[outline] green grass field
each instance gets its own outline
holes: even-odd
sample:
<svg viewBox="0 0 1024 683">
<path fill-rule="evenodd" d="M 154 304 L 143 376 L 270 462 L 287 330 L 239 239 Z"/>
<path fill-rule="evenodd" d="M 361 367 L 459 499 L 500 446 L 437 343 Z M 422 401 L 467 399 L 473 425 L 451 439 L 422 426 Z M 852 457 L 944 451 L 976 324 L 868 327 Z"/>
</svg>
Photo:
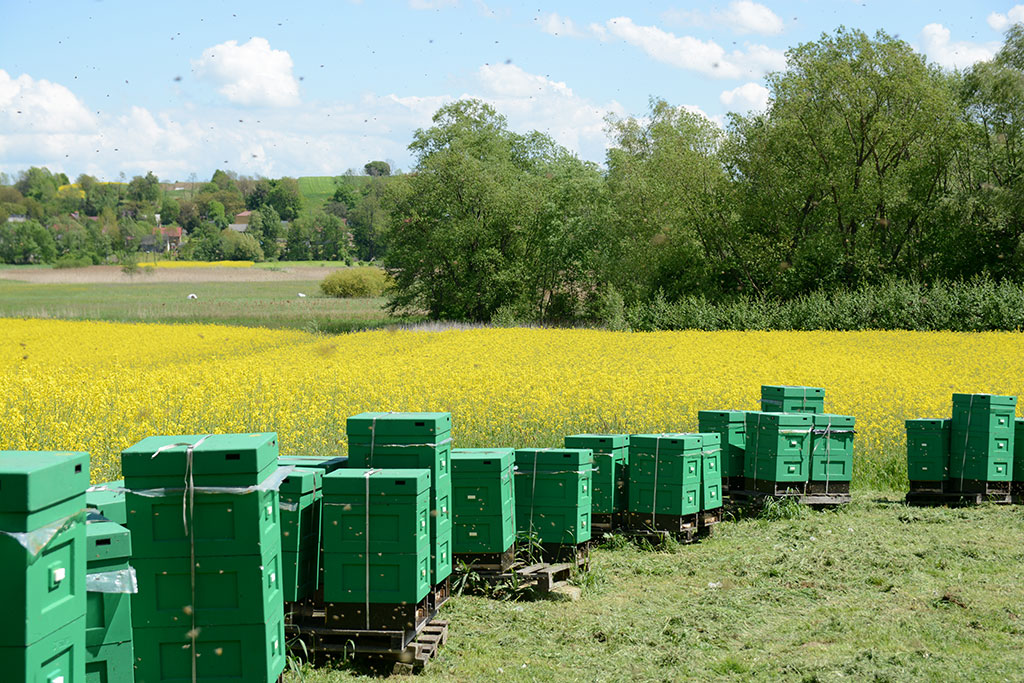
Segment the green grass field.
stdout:
<svg viewBox="0 0 1024 683">
<path fill-rule="evenodd" d="M 305 208 L 318 208 L 328 199 L 334 194 L 336 187 L 335 177 L 331 176 L 305 176 L 297 178 L 299 189 L 304 201 Z"/>
<path fill-rule="evenodd" d="M 386 326 L 417 320 L 389 318 L 382 309 L 384 299 L 337 299 L 320 296 L 318 281 L 178 283 L 86 284 L 33 284 L 0 280 L 0 317 L 22 317 L 129 322 L 207 323 L 274 328 L 290 328 L 335 333 Z M 188 294 L 197 294 L 197 300 L 188 300 Z"/>
<path fill-rule="evenodd" d="M 662 551 L 643 550 L 621 539 L 593 553 L 591 575 L 578 581 L 583 589 L 579 602 L 497 600 L 465 595 L 453 597 L 440 616 L 450 621 L 450 637 L 440 656 L 416 680 L 614 681 L 739 680 L 855 681 L 960 680 L 1021 680 L 1019 655 L 1024 639 L 1024 507 L 907 509 L 900 494 L 856 491 L 854 503 L 839 511 L 780 508 L 772 515 L 723 522 L 711 539 Z M 287 675 L 288 682 L 326 683 L 365 676 L 373 672 L 355 665 L 340 665 L 334 670 L 303 668 L 303 676 Z"/>
</svg>

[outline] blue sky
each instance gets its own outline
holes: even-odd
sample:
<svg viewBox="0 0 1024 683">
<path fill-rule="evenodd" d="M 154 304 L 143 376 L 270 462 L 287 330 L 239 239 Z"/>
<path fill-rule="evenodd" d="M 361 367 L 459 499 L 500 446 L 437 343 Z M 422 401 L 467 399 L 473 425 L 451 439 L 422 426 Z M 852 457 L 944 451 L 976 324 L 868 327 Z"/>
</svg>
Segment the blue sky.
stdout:
<svg viewBox="0 0 1024 683">
<path fill-rule="evenodd" d="M 275 3 L 180 0 L 156 3 L 120 0 L 37 1 L 0 0 L 0 171 L 11 175 L 34 164 L 75 175 L 86 172 L 108 180 L 152 171 L 166 181 L 208 178 L 216 167 L 251 175 L 335 175 L 383 158 L 406 170 L 414 163 L 406 149 L 416 128 L 430 125 L 431 115 L 446 102 L 472 95 L 491 102 L 516 131 L 543 130 L 587 160 L 604 161 L 606 115 L 643 115 L 651 95 L 698 110 L 720 123 L 726 113 L 765 107 L 764 74 L 785 68 L 785 50 L 843 26 L 898 35 L 945 68 L 963 68 L 996 52 L 1006 26 L 1024 19 L 1024 5 L 1002 2 L 892 2 L 840 0 L 729 0 L 714 3 L 569 1 L 527 4 L 492 0 L 381 0 Z"/>
</svg>

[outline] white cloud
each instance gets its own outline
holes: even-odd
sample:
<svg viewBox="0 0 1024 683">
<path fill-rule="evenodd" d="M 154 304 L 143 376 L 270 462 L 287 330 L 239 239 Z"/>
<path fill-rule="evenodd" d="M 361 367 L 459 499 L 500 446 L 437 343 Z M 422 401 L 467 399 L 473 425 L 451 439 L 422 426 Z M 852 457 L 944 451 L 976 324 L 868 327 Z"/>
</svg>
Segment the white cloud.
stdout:
<svg viewBox="0 0 1024 683">
<path fill-rule="evenodd" d="M 999 49 L 999 43 L 995 42 L 983 43 L 973 43 L 966 41 L 951 42 L 951 31 L 939 23 L 932 23 L 925 26 L 921 35 L 923 51 L 929 58 L 946 68 L 965 68 L 977 62 L 991 59 Z"/>
<path fill-rule="evenodd" d="M 1024 5 L 1016 5 L 1005 14 L 994 12 L 988 16 L 987 22 L 992 29 L 1001 32 L 1005 30 L 1015 23 L 1024 23 Z"/>
<path fill-rule="evenodd" d="M 446 7 L 458 5 L 458 0 L 409 0 L 409 8 L 416 10 L 423 10 L 440 9 Z"/>
<path fill-rule="evenodd" d="M 570 18 L 561 16 L 556 13 L 550 13 L 545 15 L 540 19 L 542 31 L 551 35 L 578 38 L 583 37 L 584 33 L 580 30 Z"/>
<path fill-rule="evenodd" d="M 299 103 L 299 93 L 298 82 L 293 73 L 293 63 L 288 51 L 272 49 L 266 38 L 254 37 L 240 46 L 234 39 L 204 50 L 200 59 L 191 62 L 197 76 L 219 85 L 218 91 L 230 101 L 241 105 L 280 107 L 292 106 Z"/>
<path fill-rule="evenodd" d="M 670 65 L 715 77 L 724 78 L 759 77 L 768 72 L 785 68 L 785 56 L 783 52 L 760 45 L 747 45 L 747 52 L 737 51 L 728 53 L 714 41 L 703 41 L 691 36 L 677 36 L 654 26 L 638 26 L 628 16 L 610 19 L 605 25 L 608 33 L 644 50 L 653 59 Z"/>
<path fill-rule="evenodd" d="M 717 10 L 706 13 L 699 10 L 682 10 L 674 9 L 666 11 L 662 16 L 668 22 L 686 26 L 709 27 L 726 26 L 737 34 L 777 35 L 783 32 L 784 24 L 781 18 L 765 5 L 749 0 L 734 0 L 723 10 Z"/>
<path fill-rule="evenodd" d="M 510 127 L 517 131 L 538 130 L 548 133 L 557 142 L 587 159 L 602 161 L 607 141 L 604 131 L 606 114 L 624 115 L 625 111 L 621 104 L 614 100 L 599 104 L 577 95 L 566 83 L 551 80 L 544 76 L 527 72 L 515 64 L 483 65 L 478 71 L 478 81 L 482 89 L 475 95 L 488 102 L 508 118 Z"/>
<path fill-rule="evenodd" d="M 37 80 L 26 74 L 13 78 L 4 70 L 0 69 L 0 130 L 69 133 L 91 128 L 94 124 L 94 118 L 79 98 L 64 86 L 43 79 Z"/>
<path fill-rule="evenodd" d="M 750 82 L 730 90 L 723 91 L 720 96 L 720 101 L 732 111 L 743 113 L 751 111 L 761 112 L 767 108 L 770 92 L 767 88 L 755 82 Z"/>
</svg>

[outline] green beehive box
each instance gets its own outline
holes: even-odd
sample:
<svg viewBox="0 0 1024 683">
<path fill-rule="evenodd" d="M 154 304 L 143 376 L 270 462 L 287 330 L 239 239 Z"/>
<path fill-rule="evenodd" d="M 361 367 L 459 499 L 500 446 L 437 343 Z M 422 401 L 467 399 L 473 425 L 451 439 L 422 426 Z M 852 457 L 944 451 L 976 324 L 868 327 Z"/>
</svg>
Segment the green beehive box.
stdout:
<svg viewBox="0 0 1024 683">
<path fill-rule="evenodd" d="M 951 419 L 917 419 L 906 421 L 908 472 L 909 481 L 927 481 L 934 482 L 945 481 L 948 477 L 950 454 Z"/>
<path fill-rule="evenodd" d="M 955 484 L 962 480 L 968 480 L 994 482 L 1007 482 L 1012 480 L 1013 453 L 993 454 L 980 449 L 976 451 L 969 451 L 964 455 L 951 455 L 948 479 Z"/>
<path fill-rule="evenodd" d="M 80 452 L 44 451 L 0 451 L 0 530 L 11 532 L 29 532 L 57 522 L 85 509 L 85 492 L 89 485 L 89 454 Z"/>
<path fill-rule="evenodd" d="M 556 472 L 573 472 L 588 469 L 592 465 L 593 457 L 591 449 L 582 449 L 529 448 L 515 450 L 515 464 L 519 471 Z"/>
<path fill-rule="evenodd" d="M 684 485 L 672 484 L 668 483 L 664 484 L 659 481 L 656 487 L 653 483 L 631 484 L 629 490 L 629 511 L 637 513 L 649 513 L 679 516 L 695 514 L 700 510 L 701 492 L 701 486 L 699 482 L 693 482 Z"/>
<path fill-rule="evenodd" d="M 195 569 L 195 595 L 193 599 L 189 558 L 132 559 L 138 582 L 138 592 L 132 599 L 132 620 L 135 628 L 159 628 L 191 623 L 190 610 L 194 611 L 195 623 L 200 626 L 262 623 L 283 609 L 281 552 L 275 549 L 262 555 L 197 558 Z"/>
<path fill-rule="evenodd" d="M 628 503 L 626 497 L 625 474 L 624 470 L 628 460 L 629 434 L 580 434 L 565 437 L 565 448 L 589 449 L 593 451 L 594 472 L 592 486 L 593 514 L 612 514 L 625 510 Z"/>
<path fill-rule="evenodd" d="M 23 647 L 38 641 L 84 615 L 86 610 L 86 569 L 85 556 L 86 524 L 73 520 L 69 526 L 50 538 L 36 555 L 32 554 L 16 540 L 7 534 L 0 534 L 0 583 L 4 588 L 5 617 L 0 620 L 0 647 Z"/>
<path fill-rule="evenodd" d="M 780 482 L 804 482 L 808 480 L 810 465 L 810 448 L 813 420 L 811 414 L 751 412 L 746 417 L 747 443 L 744 467 L 744 478 Z"/>
<path fill-rule="evenodd" d="M 455 449 L 452 454 L 452 553 L 502 553 L 512 546 L 515 540 L 514 455 L 513 448 L 497 449 Z"/>
<path fill-rule="evenodd" d="M 282 482 L 279 491 L 280 505 L 280 529 L 283 552 L 298 552 L 303 540 L 308 537 L 319 538 L 321 519 L 323 470 L 314 468 L 294 468 Z"/>
<path fill-rule="evenodd" d="M 721 438 L 722 455 L 721 462 L 722 477 L 743 476 L 743 466 L 746 444 L 746 433 L 745 416 L 747 411 L 731 410 L 706 410 L 698 412 L 698 428 L 701 433 L 718 433 Z"/>
<path fill-rule="evenodd" d="M 275 490 L 264 490 L 240 494 L 195 492 L 190 508 L 191 529 L 187 534 L 183 516 L 183 496 L 179 493 L 156 497 L 143 496 L 130 491 L 127 495 L 127 524 L 132 536 L 133 551 L 136 557 L 148 558 L 171 557 L 188 557 L 193 548 L 197 557 L 215 557 L 225 555 L 258 555 L 266 548 L 279 549 L 281 544 L 279 492 Z"/>
<path fill-rule="evenodd" d="M 117 643 L 106 643 L 92 646 L 86 645 L 85 683 L 134 683 L 134 658 L 133 645 L 131 641 Z"/>
<path fill-rule="evenodd" d="M 761 385 L 761 401 L 762 411 L 767 412 L 796 413 L 824 413 L 824 388 L 800 386 L 767 385 Z"/>
<path fill-rule="evenodd" d="M 344 469 L 325 476 L 323 535 L 324 553 L 363 553 L 368 549 L 370 553 L 395 554 L 429 552 L 431 539 L 429 498 L 430 476 L 426 470 L 370 470 Z"/>
<path fill-rule="evenodd" d="M 1015 425 L 1014 457 L 1012 467 L 1012 479 L 1016 482 L 1024 482 L 1024 418 L 1015 418 Z"/>
<path fill-rule="evenodd" d="M 450 444 L 438 447 L 424 446 L 409 446 L 377 444 L 372 448 L 372 459 L 370 445 L 349 444 L 349 459 L 347 468 L 354 469 L 379 468 L 386 469 L 428 469 L 435 480 L 450 473 Z"/>
<path fill-rule="evenodd" d="M 433 443 L 432 439 L 442 435 L 446 437 L 451 430 L 452 421 L 450 412 L 415 412 L 397 413 L 367 412 L 347 418 L 346 430 L 350 443 L 354 440 L 387 437 L 427 437 L 424 442 Z M 391 443 L 401 443 L 396 440 Z"/>
<path fill-rule="evenodd" d="M 92 486 L 86 491 L 86 507 L 95 511 L 112 522 L 123 525 L 127 523 L 127 517 L 124 486 L 124 479 L 103 483 Z"/>
<path fill-rule="evenodd" d="M 629 488 L 645 483 L 671 484 L 678 486 L 691 483 L 699 484 L 701 476 L 702 458 L 700 451 L 684 455 L 664 454 L 655 455 L 646 453 L 632 453 L 629 469 L 630 479 Z"/>
<path fill-rule="evenodd" d="M 700 508 L 701 511 L 711 510 L 721 508 L 723 504 L 722 495 L 722 481 L 721 476 L 705 478 L 701 483 Z"/>
<path fill-rule="evenodd" d="M 55 683 L 62 680 L 66 683 L 75 683 L 85 680 L 85 668 L 84 617 L 80 617 L 60 627 L 29 645 L 11 646 L 0 644 L 0 675 L 4 681 L 34 683 Z"/>
<path fill-rule="evenodd" d="M 576 507 L 584 501 L 592 505 L 591 490 L 591 473 L 581 474 L 538 471 L 534 476 L 533 472 L 520 470 L 515 473 L 514 491 L 517 499 L 517 505 L 528 504 L 533 501 L 538 505 L 549 507 Z"/>
<path fill-rule="evenodd" d="M 110 643 L 126 642 L 132 640 L 131 594 L 122 592 L 105 592 L 90 590 L 87 584 L 86 603 L 86 646 L 90 648 Z M 89 522 L 86 527 L 86 562 L 87 580 L 95 578 L 104 583 L 110 583 L 109 573 L 128 571 L 131 554 L 130 532 L 125 528 L 112 522 Z"/>
<path fill-rule="evenodd" d="M 279 466 L 291 466 L 305 468 L 321 469 L 325 474 L 347 466 L 348 456 L 311 456 L 297 455 L 285 456 L 281 455 L 278 459 Z"/>
<path fill-rule="evenodd" d="M 415 553 L 397 554 L 370 553 L 368 562 L 365 553 L 342 553 L 326 552 L 324 556 L 324 600 L 328 602 L 365 602 L 390 604 L 417 603 L 427 595 L 431 587 L 430 553 L 425 549 Z M 365 592 L 369 575 L 369 597 Z"/>
<path fill-rule="evenodd" d="M 809 474 L 809 481 L 847 482 L 851 480 L 853 464 L 855 417 L 820 413 L 813 416 L 813 428 L 811 436 L 811 458 Z"/>
<path fill-rule="evenodd" d="M 965 432 L 979 432 L 996 436 L 1007 436 L 1013 433 L 1017 396 L 1003 396 L 987 394 L 953 394 L 952 430 L 954 434 Z"/>
<path fill-rule="evenodd" d="M 127 488 L 134 490 L 158 488 L 182 489 L 184 485 L 189 445 L 193 445 L 192 468 L 192 484 L 197 487 L 242 487 L 260 484 L 277 468 L 279 451 L 276 432 L 264 433 L 164 436 L 149 437 L 122 451 L 122 469 Z"/>
<path fill-rule="evenodd" d="M 748 457 L 745 470 L 745 477 L 762 481 L 770 481 L 788 483 L 808 481 L 810 462 L 810 457 L 803 455 L 778 455 L 776 456 Z"/>
<path fill-rule="evenodd" d="M 661 434 L 635 434 L 630 436 L 629 454 L 630 464 L 634 454 L 669 455 L 675 455 L 695 452 L 699 454 L 703 449 L 705 441 L 703 435 L 696 433 L 665 433 Z"/>
<path fill-rule="evenodd" d="M 586 506 L 582 501 L 579 507 L 553 507 L 537 505 L 531 508 L 529 504 L 516 506 L 515 516 L 517 532 L 535 537 L 536 542 L 547 544 L 575 545 L 591 540 L 591 520 L 592 514 L 588 500 Z"/>
<path fill-rule="evenodd" d="M 269 617 L 264 622 L 253 624 L 210 626 L 200 629 L 196 635 L 196 672 L 198 681 L 235 681 L 247 683 L 274 683 L 286 666 L 286 648 L 283 609 Z M 134 645 L 135 653 L 135 683 L 189 683 L 192 679 L 192 649 L 188 624 L 164 628 L 136 628 Z"/>
<path fill-rule="evenodd" d="M 431 546 L 431 584 L 436 586 L 451 575 L 453 568 L 452 543 L 453 527 L 450 520 L 435 521 L 435 529 Z"/>
<path fill-rule="evenodd" d="M 298 551 L 282 551 L 282 582 L 283 598 L 285 602 L 296 602 L 312 596 L 319 586 L 320 559 L 319 538 L 304 541 Z"/>
<path fill-rule="evenodd" d="M 1014 433 L 1000 430 L 998 434 L 989 432 L 967 431 L 960 431 L 952 430 L 950 437 L 950 452 L 951 460 L 957 457 L 962 457 L 965 452 L 977 454 L 988 453 L 995 457 L 1004 458 L 1008 452 L 1011 456 L 1014 449 Z"/>
</svg>

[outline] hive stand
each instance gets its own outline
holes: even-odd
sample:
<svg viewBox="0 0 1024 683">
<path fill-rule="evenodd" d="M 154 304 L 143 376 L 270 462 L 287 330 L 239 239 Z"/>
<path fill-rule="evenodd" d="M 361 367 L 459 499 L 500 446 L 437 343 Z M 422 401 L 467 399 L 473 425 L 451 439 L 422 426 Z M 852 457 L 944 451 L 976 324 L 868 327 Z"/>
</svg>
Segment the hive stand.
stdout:
<svg viewBox="0 0 1024 683">
<path fill-rule="evenodd" d="M 525 589 L 532 589 L 543 595 L 550 593 L 555 589 L 568 583 L 574 569 L 589 571 L 590 542 L 572 545 L 542 544 L 540 561 L 518 560 L 509 565 L 507 552 L 502 554 L 499 563 L 476 563 L 456 566 L 455 571 L 459 575 L 473 574 L 488 586 L 511 585 Z M 471 584 L 463 583 L 463 590 L 469 588 Z"/>
</svg>

